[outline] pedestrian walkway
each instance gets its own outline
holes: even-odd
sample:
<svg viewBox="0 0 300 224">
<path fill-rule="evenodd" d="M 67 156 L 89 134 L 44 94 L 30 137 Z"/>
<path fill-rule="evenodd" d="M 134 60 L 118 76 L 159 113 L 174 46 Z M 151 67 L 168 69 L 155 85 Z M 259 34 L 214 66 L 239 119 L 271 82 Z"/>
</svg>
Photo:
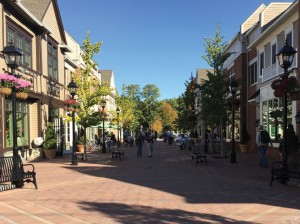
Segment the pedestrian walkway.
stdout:
<svg viewBox="0 0 300 224">
<path fill-rule="evenodd" d="M 258 159 L 256 153 L 237 154 L 237 164 L 231 164 L 228 159 L 216 159 L 208 154 L 208 166 L 200 163 L 196 166 L 195 160 L 191 163 L 191 150 L 177 150 L 175 146 L 162 147 L 162 142 L 155 142 L 154 157 L 148 158 L 145 146 L 142 158 L 137 158 L 134 147 L 123 148 L 125 152 L 125 158 L 121 160 L 117 158 L 111 159 L 111 153 L 94 152 L 87 155 L 88 161 L 79 161 L 77 166 L 70 165 L 70 157 L 34 162 L 37 174 L 37 181 L 39 189 L 35 190 L 33 184 L 25 184 L 25 188 L 0 192 L 0 223 L 57 223 L 61 224 L 92 223 L 156 224 L 161 223 L 184 223 L 188 224 L 199 223 L 273 223 L 300 223 L 300 188 L 291 186 L 284 186 L 274 181 L 273 187 L 269 187 L 270 169 L 265 169 L 258 166 Z"/>
</svg>

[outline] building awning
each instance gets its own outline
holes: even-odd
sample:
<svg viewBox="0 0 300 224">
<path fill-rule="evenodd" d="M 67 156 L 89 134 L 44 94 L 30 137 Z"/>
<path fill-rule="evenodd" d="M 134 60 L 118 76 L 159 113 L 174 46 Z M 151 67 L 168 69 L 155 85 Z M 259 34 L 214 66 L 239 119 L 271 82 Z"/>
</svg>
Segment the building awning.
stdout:
<svg viewBox="0 0 300 224">
<path fill-rule="evenodd" d="M 260 89 L 258 89 L 248 100 L 249 103 L 259 103 L 260 101 Z"/>
<path fill-rule="evenodd" d="M 31 104 L 35 103 L 41 99 L 41 96 L 39 94 L 33 93 L 29 92 L 31 93 L 28 93 L 28 96 L 27 101 L 30 105 Z"/>
</svg>

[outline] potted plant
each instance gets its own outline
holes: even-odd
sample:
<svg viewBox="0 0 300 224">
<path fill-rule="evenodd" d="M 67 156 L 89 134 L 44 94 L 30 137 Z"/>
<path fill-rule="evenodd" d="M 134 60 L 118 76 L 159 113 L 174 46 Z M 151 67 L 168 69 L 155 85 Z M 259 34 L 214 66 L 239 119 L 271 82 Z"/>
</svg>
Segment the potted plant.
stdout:
<svg viewBox="0 0 300 224">
<path fill-rule="evenodd" d="M 241 133 L 240 148 L 242 153 L 244 153 L 248 152 L 248 144 L 250 140 L 250 136 L 245 125 L 243 125 L 242 128 Z"/>
<path fill-rule="evenodd" d="M 84 153 L 84 136 L 83 132 L 84 134 L 83 130 L 80 130 L 77 144 L 77 148 L 78 152 L 83 153 Z"/>
<path fill-rule="evenodd" d="M 57 149 L 57 137 L 55 133 L 55 130 L 53 124 L 49 122 L 47 128 L 45 132 L 45 139 L 43 145 L 43 150 L 44 148 L 45 155 L 47 159 L 51 159 L 55 158 Z"/>
</svg>

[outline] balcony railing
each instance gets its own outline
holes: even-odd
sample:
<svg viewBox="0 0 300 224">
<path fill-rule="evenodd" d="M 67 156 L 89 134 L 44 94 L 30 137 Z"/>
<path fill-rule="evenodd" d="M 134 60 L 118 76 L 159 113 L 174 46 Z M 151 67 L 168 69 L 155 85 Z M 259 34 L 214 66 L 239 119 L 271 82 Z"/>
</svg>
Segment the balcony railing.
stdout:
<svg viewBox="0 0 300 224">
<path fill-rule="evenodd" d="M 262 83 L 263 83 L 277 76 L 284 73 L 284 70 L 280 67 L 278 62 L 276 62 L 276 63 L 268 67 L 263 69 L 262 72 Z M 290 68 L 290 69 L 297 68 L 298 66 L 298 54 L 295 54 L 295 56 L 291 67 Z"/>
</svg>

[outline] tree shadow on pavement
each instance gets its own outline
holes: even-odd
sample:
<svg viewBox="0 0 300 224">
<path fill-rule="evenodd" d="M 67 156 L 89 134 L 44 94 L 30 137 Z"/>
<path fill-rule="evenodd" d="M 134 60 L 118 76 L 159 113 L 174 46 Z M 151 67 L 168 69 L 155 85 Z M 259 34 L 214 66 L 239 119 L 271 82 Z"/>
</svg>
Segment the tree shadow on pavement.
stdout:
<svg viewBox="0 0 300 224">
<path fill-rule="evenodd" d="M 204 213 L 188 212 L 183 210 L 177 209 L 160 209 L 152 207 L 146 206 L 137 205 L 131 206 L 125 204 L 115 203 L 101 203 L 85 202 L 81 202 L 80 205 L 82 210 L 94 211 L 104 213 L 109 216 L 113 219 L 118 223 L 127 224 L 138 223 L 142 224 L 147 223 L 175 223 L 173 224 L 182 223 L 194 224 L 199 223 L 225 223 L 256 224 L 253 222 L 251 222 L 236 220 L 221 216 L 212 214 Z"/>
</svg>

